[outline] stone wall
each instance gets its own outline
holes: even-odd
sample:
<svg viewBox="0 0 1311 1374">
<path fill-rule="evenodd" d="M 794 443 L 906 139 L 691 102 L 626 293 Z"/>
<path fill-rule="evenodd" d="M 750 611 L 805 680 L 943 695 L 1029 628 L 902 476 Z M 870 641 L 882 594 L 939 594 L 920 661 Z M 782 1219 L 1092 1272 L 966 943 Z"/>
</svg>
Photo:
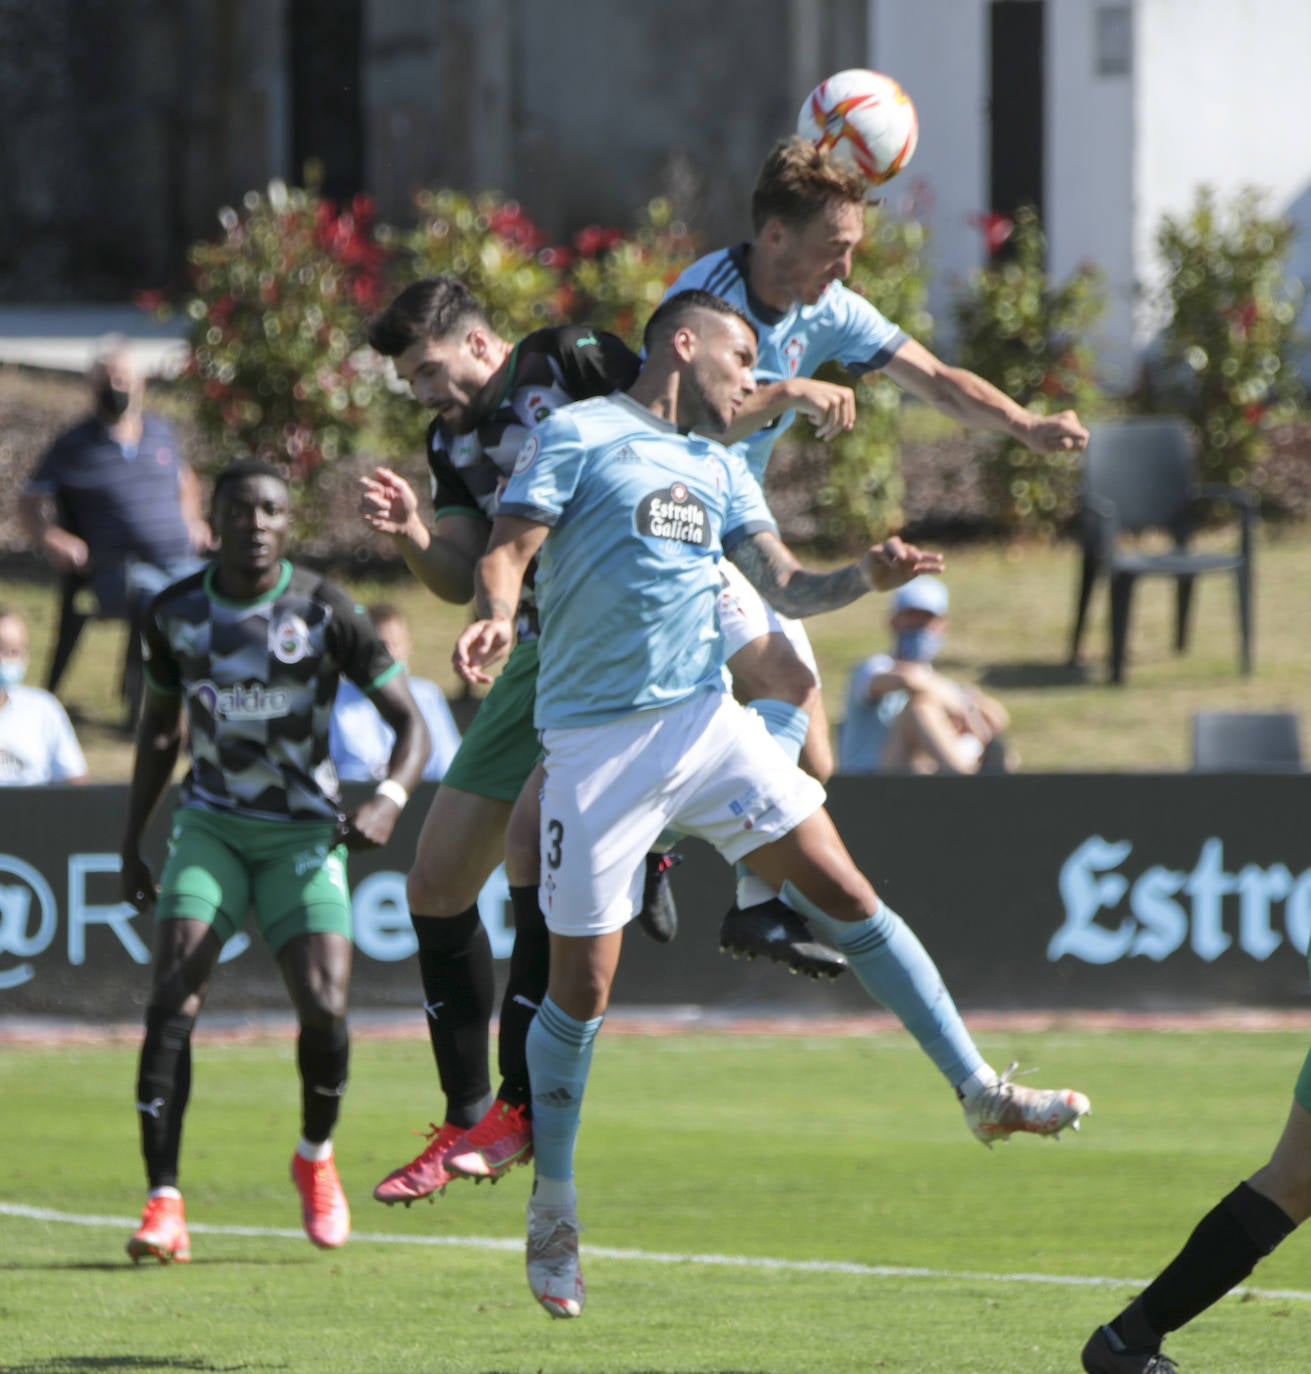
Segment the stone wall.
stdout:
<svg viewBox="0 0 1311 1374">
<path fill-rule="evenodd" d="M 562 239 L 591 221 L 630 226 L 635 210 L 656 193 L 672 194 L 707 240 L 746 235 L 749 189 L 768 145 L 789 130 L 804 93 L 827 72 L 868 61 L 864 0 L 670 0 L 642 6 L 604 0 L 312 0 L 0 0 L 0 183 L 6 187 L 7 214 L 0 218 L 0 300 L 120 299 L 137 289 L 176 285 L 183 279 L 186 244 L 216 231 L 216 210 L 274 177 L 300 182 L 306 154 L 338 168 L 340 147 L 293 146 L 335 127 L 331 119 L 306 118 L 317 101 L 359 110 L 359 180 L 391 222 L 405 223 L 411 190 L 421 185 L 500 190 L 517 198 L 553 238 Z M 362 32 L 358 54 L 335 52 L 327 70 L 356 69 L 359 90 L 314 89 L 292 76 L 326 69 L 305 57 L 305 44 L 339 44 Z"/>
</svg>

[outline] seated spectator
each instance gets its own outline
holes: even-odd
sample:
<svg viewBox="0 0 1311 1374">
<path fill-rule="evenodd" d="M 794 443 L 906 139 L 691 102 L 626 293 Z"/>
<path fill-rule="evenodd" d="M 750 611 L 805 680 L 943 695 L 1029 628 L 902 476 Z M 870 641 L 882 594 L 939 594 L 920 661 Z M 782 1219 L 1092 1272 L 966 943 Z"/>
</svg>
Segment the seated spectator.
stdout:
<svg viewBox="0 0 1311 1374">
<path fill-rule="evenodd" d="M 0 785 L 36 785 L 54 782 L 86 783 L 87 766 L 69 718 L 57 699 L 43 689 L 22 685 L 29 661 L 29 639 L 27 623 L 18 611 L 0 605 Z"/>
<path fill-rule="evenodd" d="M 1010 720 L 1004 706 L 972 685 L 956 682 L 930 666 L 942 644 L 947 621 L 948 591 L 941 579 L 919 576 L 897 590 L 892 599 L 890 624 L 894 640 L 892 654 L 875 654 L 854 667 L 849 681 L 845 717 L 839 736 L 839 771 L 846 773 L 978 773 L 986 762 L 1008 772 L 1013 763 L 1002 738 Z"/>
<path fill-rule="evenodd" d="M 341 679 L 329 728 L 329 751 L 341 781 L 376 781 L 385 778 L 395 735 L 366 695 L 346 678 Z M 460 735 L 442 689 L 432 681 L 409 677 L 409 687 L 427 725 L 432 742 L 432 751 L 422 776 L 425 781 L 440 780 L 459 746 Z M 370 607 L 368 613 L 382 641 L 396 662 L 406 666 L 413 646 L 407 621 L 398 608 L 381 602 Z"/>
<path fill-rule="evenodd" d="M 143 410 L 144 384 L 125 338 L 107 339 L 87 375 L 93 402 L 92 415 L 57 438 L 30 476 L 19 505 L 30 536 L 59 572 L 84 576 L 94 594 L 100 616 L 131 619 L 157 591 L 201 566 L 197 554 L 212 547 L 212 534 L 203 514 L 200 481 L 182 456 L 177 435 L 168 420 Z"/>
</svg>

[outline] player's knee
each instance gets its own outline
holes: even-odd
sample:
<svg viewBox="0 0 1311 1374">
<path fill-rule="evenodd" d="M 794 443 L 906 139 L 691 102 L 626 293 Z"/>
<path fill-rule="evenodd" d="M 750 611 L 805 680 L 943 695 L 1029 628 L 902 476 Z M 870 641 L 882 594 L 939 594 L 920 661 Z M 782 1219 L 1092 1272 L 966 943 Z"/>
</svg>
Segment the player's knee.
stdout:
<svg viewBox="0 0 1311 1374">
<path fill-rule="evenodd" d="M 539 835 L 535 828 L 518 833 L 513 826 L 507 834 L 504 864 L 508 884 L 515 887 L 536 885 L 539 879 L 540 859 Z"/>
<path fill-rule="evenodd" d="M 468 891 L 468 885 L 459 874 L 447 874 L 434 866 L 417 864 L 407 873 L 406 888 L 407 901 L 411 911 L 425 916 L 444 917 L 456 916 L 467 910 L 477 900 L 478 888 Z"/>
<path fill-rule="evenodd" d="M 780 700 L 810 710 L 819 693 L 819 683 L 814 673 L 798 655 L 792 645 L 783 636 L 772 636 L 754 642 L 750 651 L 733 656 L 728 665 L 733 677 L 735 693 L 742 700 L 769 698 Z"/>
<path fill-rule="evenodd" d="M 827 783 L 835 768 L 835 758 L 826 730 L 821 731 L 811 730 L 802 749 L 799 761 L 801 768 L 822 783 Z"/>
</svg>

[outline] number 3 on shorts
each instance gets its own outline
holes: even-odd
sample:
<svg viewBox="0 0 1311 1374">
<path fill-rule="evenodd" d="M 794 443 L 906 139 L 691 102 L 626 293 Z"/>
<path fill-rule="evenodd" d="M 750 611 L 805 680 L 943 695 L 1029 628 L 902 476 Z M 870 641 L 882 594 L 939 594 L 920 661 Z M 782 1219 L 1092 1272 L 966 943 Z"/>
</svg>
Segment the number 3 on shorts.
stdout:
<svg viewBox="0 0 1311 1374">
<path fill-rule="evenodd" d="M 545 830 L 548 838 L 548 846 L 545 858 L 548 866 L 554 869 L 559 868 L 562 858 L 563 822 L 553 819 L 546 822 Z"/>
</svg>

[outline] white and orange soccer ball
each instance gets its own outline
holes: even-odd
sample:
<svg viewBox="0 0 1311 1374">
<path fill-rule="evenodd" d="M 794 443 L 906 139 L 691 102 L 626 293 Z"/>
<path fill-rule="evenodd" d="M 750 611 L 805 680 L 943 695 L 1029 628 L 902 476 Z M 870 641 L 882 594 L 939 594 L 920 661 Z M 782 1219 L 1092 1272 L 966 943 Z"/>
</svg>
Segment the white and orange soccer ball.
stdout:
<svg viewBox="0 0 1311 1374">
<path fill-rule="evenodd" d="M 859 170 L 874 187 L 882 184 L 901 172 L 912 158 L 918 139 L 918 118 L 911 99 L 893 78 L 868 69 L 848 69 L 832 75 L 818 85 L 805 100 L 798 116 L 797 133 L 817 143 L 833 159 Z"/>
</svg>

